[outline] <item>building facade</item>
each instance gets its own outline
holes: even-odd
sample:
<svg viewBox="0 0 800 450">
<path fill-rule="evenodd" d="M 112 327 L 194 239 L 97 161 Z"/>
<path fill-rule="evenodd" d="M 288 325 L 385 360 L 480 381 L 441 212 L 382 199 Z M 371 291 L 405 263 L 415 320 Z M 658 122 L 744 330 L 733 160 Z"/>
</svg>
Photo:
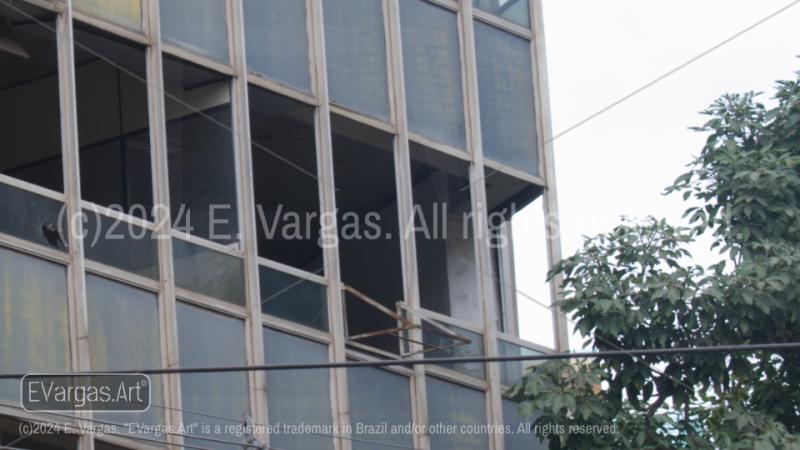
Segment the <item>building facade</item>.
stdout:
<svg viewBox="0 0 800 450">
<path fill-rule="evenodd" d="M 519 339 L 518 289 L 519 266 L 530 250 L 515 244 L 514 234 L 542 236 L 542 250 L 530 257 L 552 261 L 560 259 L 540 0 L 0 0 L 0 373 L 130 370 L 468 356 L 518 355 L 567 349 L 566 327 L 562 316 L 552 314 L 553 349 Z M 251 444 L 277 449 L 529 449 L 541 444 L 522 430 L 515 404 L 501 394 L 521 376 L 522 363 L 398 367 L 153 375 L 152 405 L 145 413 L 35 413 L 20 408 L 18 381 L 0 379 L 0 448 L 65 449 L 171 448 L 236 449 Z M 541 215 L 542 230 L 515 229 L 510 219 L 524 207 Z M 26 436 L 25 423 L 61 424 L 59 428 Z"/>
</svg>

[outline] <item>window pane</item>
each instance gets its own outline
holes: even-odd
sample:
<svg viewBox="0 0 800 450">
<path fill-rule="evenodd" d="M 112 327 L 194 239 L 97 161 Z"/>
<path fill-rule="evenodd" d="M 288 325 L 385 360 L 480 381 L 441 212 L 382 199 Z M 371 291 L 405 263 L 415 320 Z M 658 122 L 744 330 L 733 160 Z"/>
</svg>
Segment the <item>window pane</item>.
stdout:
<svg viewBox="0 0 800 450">
<path fill-rule="evenodd" d="M 517 361 L 509 362 L 499 363 L 501 382 L 505 385 L 510 387 L 516 384 L 527 372 L 527 368 L 533 365 L 532 362 Z M 503 340 L 498 340 L 498 350 L 499 356 L 530 356 L 543 354 L 541 352 L 514 344 Z"/>
<path fill-rule="evenodd" d="M 540 442 L 538 437 L 533 432 L 532 424 L 535 418 L 529 420 L 520 416 L 518 412 L 519 403 L 506 399 L 502 399 L 502 404 L 504 424 L 510 426 L 510 433 L 504 434 L 506 450 L 545 450 L 549 449 L 548 441 Z"/>
<path fill-rule="evenodd" d="M 246 364 L 245 336 L 244 325 L 242 321 L 181 303 L 177 304 L 177 317 L 180 366 L 184 368 L 214 366 L 240 366 Z M 249 412 L 248 385 L 247 373 L 241 372 L 224 373 L 181 374 L 181 392 L 184 424 L 203 423 L 210 425 L 213 433 L 203 436 L 243 443 L 244 437 L 226 433 L 214 433 L 214 427 L 219 426 L 222 430 L 232 425 L 242 424 L 243 416 Z M 187 443 L 205 448 L 232 450 L 242 446 L 219 444 L 201 440 L 188 439 Z M 195 427 L 195 435 L 202 435 L 199 427 Z M 209 417 L 208 415 L 231 419 L 226 420 Z"/>
<path fill-rule="evenodd" d="M 19 435 L 23 422 L 4 416 L 0 416 L 0 447 L 5 446 L 16 449 L 45 450 L 78 450 L 78 436 L 56 432 L 60 428 L 53 428 L 53 433 L 49 433 L 20 436 Z M 33 421 L 27 423 L 32 424 L 36 424 L 40 422 Z M 94 447 L 99 450 L 101 447 Z M 18 403 L 19 398 L 15 399 Z"/>
<path fill-rule="evenodd" d="M 238 305 L 245 305 L 243 263 L 241 259 L 181 240 L 173 238 L 173 250 L 175 282 L 176 286 Z"/>
<path fill-rule="evenodd" d="M 173 227 L 216 242 L 227 244 L 238 240 L 236 172 L 231 126 L 230 81 L 228 77 L 173 58 L 164 58 L 166 101 L 170 202 Z"/>
<path fill-rule="evenodd" d="M 538 163 L 537 142 L 531 56 L 529 41 L 476 21 L 475 26 L 476 54 L 478 75 L 482 141 L 484 154 L 487 158 L 517 169 L 534 174 L 539 172 Z"/>
<path fill-rule="evenodd" d="M 310 93 L 309 50 L 306 17 L 305 1 L 291 0 L 244 0 L 244 18 L 246 38 L 247 61 L 249 70 L 281 82 Z"/>
<path fill-rule="evenodd" d="M 428 345 L 440 346 L 442 347 L 455 346 L 452 348 L 446 348 L 438 350 L 429 351 L 424 354 L 426 358 L 471 357 L 479 357 L 484 355 L 484 347 L 482 335 L 462 328 L 447 324 L 441 323 L 441 325 L 463 337 L 472 341 L 468 344 L 463 344 L 459 341 L 450 337 L 442 335 L 441 332 L 423 331 L 423 342 Z M 446 363 L 439 366 L 481 379 L 485 378 L 485 366 L 481 363 Z"/>
<path fill-rule="evenodd" d="M 11 37 L 6 51 L 0 51 L 0 132 L 3 140 L 3 146 L 0 152 L 0 172 L 13 177 L 57 191 L 63 191 L 63 171 L 61 157 L 60 108 L 58 70 L 57 63 L 58 59 L 55 34 L 46 27 L 56 28 L 50 20 L 52 13 L 17 2 L 15 7 L 21 8 L 38 19 L 45 21 L 45 26 L 35 22 L 26 15 L 9 8 L 3 8 L 3 20 L 8 21 Z"/>
<path fill-rule="evenodd" d="M 469 164 L 418 144 L 410 143 L 416 244 L 421 307 L 465 321 L 480 324 L 483 319 L 483 308 L 479 293 L 479 272 L 476 259 L 471 202 L 471 188 L 469 180 Z"/>
<path fill-rule="evenodd" d="M 332 409 L 330 397 L 330 371 L 326 369 L 313 369 L 311 370 L 286 370 L 269 372 L 266 376 L 266 384 L 269 420 L 271 424 L 280 424 L 290 427 L 305 425 L 321 425 L 332 426 Z M 266 364 L 295 364 L 328 362 L 328 346 L 266 328 L 263 334 Z M 314 450 L 333 449 L 333 442 L 329 437 L 303 433 L 277 433 L 270 436 L 270 445 L 280 448 L 289 448 L 297 450 Z"/>
<path fill-rule="evenodd" d="M 16 252 L 0 248 L 0 356 L 0 373 L 52 372 L 70 370 L 70 355 L 67 308 L 66 272 L 64 267 Z M 19 380 L 0 380 L 0 398 L 16 402 L 20 400 Z"/>
<path fill-rule="evenodd" d="M 389 119 L 389 106 L 386 61 L 386 46 L 383 17 L 382 2 L 373 0 L 324 0 L 324 13 L 327 65 L 330 95 L 331 100 L 360 112 L 385 120 Z"/>
<path fill-rule="evenodd" d="M 354 437 L 399 446 L 413 447 L 413 434 L 392 433 L 390 428 L 405 426 L 412 422 L 409 381 L 407 377 L 399 375 L 380 369 L 364 367 L 347 369 L 348 376 L 351 423 L 372 426 L 376 429 L 383 424 L 387 424 L 389 429 L 388 433 L 377 433 L 367 429 L 365 433 L 359 433 L 354 425 Z M 353 441 L 353 450 L 369 450 L 377 448 L 385 448 L 378 444 Z"/>
<path fill-rule="evenodd" d="M 323 272 L 322 249 L 319 242 L 320 215 L 319 184 L 317 174 L 317 158 L 313 107 L 252 86 L 249 90 L 253 170 L 258 240 L 258 252 L 260 256 L 310 272 L 319 274 Z"/>
<path fill-rule="evenodd" d="M 528 0 L 473 0 L 473 5 L 478 8 L 526 27 L 530 27 L 529 5 Z"/>
<path fill-rule="evenodd" d="M 259 270 L 261 293 L 261 304 L 263 312 L 283 319 L 289 320 L 324 331 L 328 331 L 326 287 L 276 270 L 261 266 Z"/>
<path fill-rule="evenodd" d="M 153 205 L 150 154 L 150 142 L 148 114 L 145 53 L 143 48 L 136 47 L 111 38 L 104 33 L 84 27 L 75 29 L 75 64 L 81 171 L 81 194 L 83 199 L 108 207 L 117 206 L 124 212 L 143 218 L 151 218 Z"/>
<path fill-rule="evenodd" d="M 408 118 L 410 130 L 423 136 L 459 148 L 465 148 L 464 106 L 461 73 L 461 57 L 458 38 L 458 27 L 456 14 L 423 0 L 406 0 L 400 2 L 401 21 L 403 44 L 403 58 L 406 86 Z"/>
<path fill-rule="evenodd" d="M 164 41 L 187 49 L 199 54 L 224 63 L 228 63 L 228 49 L 226 19 L 226 9 L 224 0 L 160 0 L 160 17 L 162 37 Z"/>
<path fill-rule="evenodd" d="M 64 206 L 61 202 L 20 189 L 11 186 L 0 182 L 0 232 L 4 233 L 42 245 L 65 251 L 68 237 L 66 226 L 66 212 L 62 213 Z M 25 214 L 19 214 L 22 210 Z"/>
<path fill-rule="evenodd" d="M 103 371 L 128 370 L 139 368 L 156 368 L 161 367 L 157 295 L 96 276 L 87 274 L 86 283 L 91 370 Z M 139 413 L 116 413 L 100 414 L 99 419 L 122 423 L 135 422 L 133 423 L 160 424 L 164 422 L 164 410 L 152 405 L 148 411 Z M 151 403 L 157 405 L 164 405 L 161 376 L 152 375 Z"/>
<path fill-rule="evenodd" d="M 157 250 L 157 236 L 154 232 L 127 222 L 89 211 L 85 211 L 87 219 L 84 223 L 85 236 L 84 241 L 85 258 L 156 280 L 159 279 L 159 272 Z"/>
<path fill-rule="evenodd" d="M 431 377 L 426 377 L 428 411 L 429 415 L 428 419 L 430 425 L 441 424 L 453 426 L 460 430 L 462 426 L 485 426 L 487 422 L 485 411 L 485 397 L 483 392 L 478 391 Z M 438 450 L 486 450 L 489 446 L 488 434 L 483 433 L 459 433 L 438 433 L 430 435 L 431 448 Z"/>
<path fill-rule="evenodd" d="M 74 4 L 75 8 L 83 12 L 97 17 L 101 19 L 110 21 L 127 28 L 133 29 L 138 31 L 142 29 L 142 9 L 141 0 L 74 0 Z"/>
</svg>

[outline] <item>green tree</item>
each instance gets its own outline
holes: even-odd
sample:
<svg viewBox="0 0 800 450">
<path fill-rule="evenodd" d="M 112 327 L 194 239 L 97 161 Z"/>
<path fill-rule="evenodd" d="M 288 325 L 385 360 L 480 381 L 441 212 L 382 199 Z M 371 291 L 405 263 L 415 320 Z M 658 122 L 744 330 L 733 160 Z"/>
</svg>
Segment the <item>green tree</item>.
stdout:
<svg viewBox="0 0 800 450">
<path fill-rule="evenodd" d="M 558 306 L 576 321 L 576 328 L 592 349 L 608 350 L 800 341 L 800 71 L 795 81 L 779 81 L 773 109 L 759 102 L 757 93 L 724 95 L 705 112 L 711 119 L 697 131 L 710 133 L 702 152 L 666 192 L 679 194 L 692 205 L 683 216 L 689 221 L 686 227 L 673 226 L 662 220 L 625 221 L 610 232 L 585 240 L 582 249 L 556 266 L 549 276 L 561 276 L 562 293 Z M 520 401 L 523 413 L 542 412 L 536 423 L 563 426 L 538 429 L 566 431 L 549 435 L 551 448 L 665 448 L 800 449 L 800 351 L 725 354 L 714 353 L 615 358 L 576 362 L 554 361 L 538 366 L 508 393 Z M 706 268 L 693 263 L 688 247 L 704 232 L 713 236 L 712 248 L 719 252 L 719 262 Z M 570 425 L 613 425 L 615 433 L 569 434 Z"/>
</svg>

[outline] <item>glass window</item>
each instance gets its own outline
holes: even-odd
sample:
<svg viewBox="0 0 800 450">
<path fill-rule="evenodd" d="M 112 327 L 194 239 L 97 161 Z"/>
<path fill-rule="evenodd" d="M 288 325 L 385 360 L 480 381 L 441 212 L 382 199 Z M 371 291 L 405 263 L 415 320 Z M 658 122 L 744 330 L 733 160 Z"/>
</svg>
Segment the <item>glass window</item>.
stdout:
<svg viewBox="0 0 800 450">
<path fill-rule="evenodd" d="M 528 419 L 520 416 L 518 410 L 519 404 L 513 401 L 507 399 L 503 399 L 502 404 L 504 424 L 510 427 L 510 432 L 504 435 L 506 450 L 546 450 L 550 448 L 547 441 L 541 442 L 534 432 L 532 425 L 536 418 Z"/>
<path fill-rule="evenodd" d="M 426 358 L 471 357 L 479 357 L 484 355 L 484 345 L 483 336 L 477 333 L 455 326 L 442 323 L 438 323 L 441 325 L 463 337 L 469 339 L 470 343 L 463 343 L 459 340 L 453 338 L 442 334 L 442 332 L 434 332 L 435 328 L 423 326 L 423 342 L 428 346 L 434 346 L 443 347 L 442 349 L 429 351 L 424 354 Z M 485 378 L 485 367 L 483 363 L 448 363 L 439 365 L 448 369 L 460 372 L 464 374 L 483 379 Z"/>
<path fill-rule="evenodd" d="M 303 425 L 317 425 L 332 426 L 332 409 L 330 397 L 330 371 L 326 369 L 313 369 L 311 370 L 293 370 L 271 371 L 266 374 L 266 384 L 269 420 L 270 424 L 280 424 L 292 427 Z M 266 328 L 263 335 L 266 364 L 295 364 L 328 362 L 328 346 Z M 289 448 L 297 450 L 313 450 L 334 449 L 331 437 L 305 433 L 295 434 L 277 433 L 270 436 L 270 445 L 280 448 Z"/>
<path fill-rule="evenodd" d="M 326 288 L 319 284 L 290 275 L 286 273 L 261 266 L 259 272 L 261 298 L 261 306 L 264 313 L 312 327 L 324 331 L 328 331 Z"/>
<path fill-rule="evenodd" d="M 259 256 L 314 273 L 323 273 L 322 249 L 319 242 L 320 220 L 320 205 L 313 107 L 252 86 L 249 91 L 253 170 Z"/>
<path fill-rule="evenodd" d="M 527 373 L 527 369 L 533 365 L 533 362 L 517 361 L 500 363 L 499 364 L 501 382 L 508 387 L 513 386 Z M 530 356 L 543 354 L 541 352 L 499 339 L 498 341 L 498 350 L 499 356 Z"/>
<path fill-rule="evenodd" d="M 3 51 L 0 52 L 0 134 L 4 142 L 0 154 L 0 173 L 57 191 L 63 191 L 63 172 L 61 152 L 59 82 L 57 64 L 58 58 L 54 23 L 50 21 L 54 14 L 19 2 L 13 7 L 0 7 L 0 32 L 4 37 Z M 46 22 L 44 26 L 30 19 L 29 15 Z M 23 9 L 25 13 L 18 12 L 16 8 Z"/>
<path fill-rule="evenodd" d="M 248 69 L 251 71 L 310 93 L 309 48 L 306 17 L 306 2 L 295 0 L 244 0 L 244 18 Z"/>
<path fill-rule="evenodd" d="M 152 218 L 153 199 L 152 191 L 149 124 L 148 115 L 145 53 L 143 49 L 109 37 L 104 33 L 85 27 L 75 28 L 75 65 L 81 172 L 81 194 L 83 199 L 108 207 L 115 207 L 129 214 L 143 218 Z"/>
<path fill-rule="evenodd" d="M 396 310 L 396 302 L 404 300 L 400 246 L 400 239 L 393 151 L 393 136 L 342 117 L 332 115 L 332 133 L 334 168 L 339 231 L 339 248 L 342 282 L 391 310 Z M 397 321 L 348 292 L 345 297 L 347 328 L 350 336 L 389 329 L 397 326 Z M 386 351 L 399 352 L 398 339 L 385 334 L 378 337 L 361 340 L 363 344 L 375 346 Z"/>
<path fill-rule="evenodd" d="M 377 443 L 352 442 L 353 450 L 369 450 L 377 448 L 383 448 L 378 442 L 403 447 L 413 448 L 413 434 L 391 433 L 391 427 L 402 427 L 412 423 L 410 391 L 408 378 L 388 371 L 375 368 L 365 367 L 361 368 L 351 368 L 347 370 L 349 387 L 350 415 L 352 424 L 362 424 L 379 431 L 381 425 L 388 425 L 388 432 L 373 432 L 369 429 L 364 433 L 359 433 L 355 426 L 353 437 L 373 441 Z M 384 448 L 393 448 L 388 445 Z"/>
<path fill-rule="evenodd" d="M 529 41 L 480 22 L 475 21 L 476 51 L 483 151 L 486 158 L 532 174 L 538 174 L 539 170 L 538 164 L 537 141 L 531 55 Z"/>
<path fill-rule="evenodd" d="M 0 416 L 0 447 L 9 446 L 4 448 L 39 450 L 78 450 L 78 437 L 75 435 L 65 434 L 56 431 L 63 428 L 57 427 L 52 428 L 52 433 L 27 435 L 23 436 L 19 435 L 23 422 L 4 416 Z M 40 422 L 33 421 L 26 423 L 35 424 Z M 15 400 L 18 402 L 19 398 Z"/>
<path fill-rule="evenodd" d="M 224 63 L 228 62 L 228 48 L 225 0 L 159 0 L 162 37 L 164 41 L 187 49 L 199 54 Z"/>
<path fill-rule="evenodd" d="M 476 260 L 468 163 L 411 142 L 411 167 L 412 175 L 416 246 L 421 306 L 429 310 L 474 323 L 482 323 L 483 309 L 479 293 L 479 273 Z"/>
<path fill-rule="evenodd" d="M 489 446 L 488 434 L 480 432 L 479 427 L 485 427 L 487 423 L 485 408 L 485 396 L 483 392 L 468 388 L 431 377 L 427 377 L 426 382 L 429 425 L 442 424 L 446 426 L 456 426 L 459 431 L 464 427 L 476 427 L 473 433 L 460 432 L 454 433 L 439 433 L 431 434 L 430 438 L 431 448 L 438 450 L 486 450 Z"/>
<path fill-rule="evenodd" d="M 170 203 L 173 227 L 180 230 L 223 244 L 228 244 L 238 240 L 238 230 L 236 170 L 231 123 L 231 106 L 230 81 L 228 77 L 173 58 L 164 58 L 164 69 L 166 100 Z"/>
<path fill-rule="evenodd" d="M 244 372 L 181 374 L 181 392 L 184 424 L 205 423 L 211 427 L 210 434 L 203 434 L 199 426 L 195 428 L 195 435 L 223 439 L 235 442 L 244 442 L 244 437 L 225 432 L 226 427 L 240 425 L 249 410 L 248 385 L 248 375 Z M 177 306 L 177 317 L 180 366 L 184 368 L 214 366 L 246 366 L 245 333 L 243 321 L 184 304 L 179 302 Z M 187 443 L 207 448 L 231 450 L 240 449 L 242 445 L 225 445 L 202 440 L 187 439 Z M 214 432 L 217 425 L 222 429 L 221 433 Z M 216 416 L 221 418 L 217 419 L 208 416 Z"/>
<path fill-rule="evenodd" d="M 134 30 L 138 31 L 142 30 L 142 9 L 141 0 L 74 0 L 74 6 L 80 11 Z"/>
<path fill-rule="evenodd" d="M 473 0 L 473 5 L 477 8 L 529 28 L 530 27 L 529 0 Z"/>
<path fill-rule="evenodd" d="M 90 358 L 92 370 L 102 371 L 127 370 L 138 368 L 156 368 L 161 367 L 158 308 L 158 300 L 155 294 L 114 282 L 88 273 L 86 279 Z M 152 424 L 159 424 L 164 422 L 164 410 L 152 405 L 147 412 L 135 413 L 117 413 L 99 414 L 101 419 L 121 423 L 134 422 Z M 153 385 L 151 391 L 151 404 L 164 405 L 161 377 L 154 374 L 151 378 Z"/>
<path fill-rule="evenodd" d="M 461 55 L 459 47 L 457 18 L 455 13 L 422 0 L 406 0 L 400 2 L 401 24 L 403 44 L 403 56 L 409 128 L 413 132 L 434 140 L 459 148 L 465 148 L 464 106 L 461 73 Z"/>
<path fill-rule="evenodd" d="M 325 0 L 323 4 L 328 78 L 331 101 L 365 114 L 386 120 L 390 117 L 386 60 L 386 45 L 384 29 L 382 2 L 373 0 Z"/>
<path fill-rule="evenodd" d="M 4 233 L 42 245 L 60 250 L 66 250 L 68 235 L 66 227 L 67 215 L 61 202 L 20 189 L 0 182 L 0 232 Z M 19 213 L 24 211 L 24 215 Z"/>
<path fill-rule="evenodd" d="M 159 271 L 157 249 L 157 237 L 156 233 L 147 229 L 124 221 L 88 211 L 84 211 L 87 219 L 84 223 L 84 250 L 85 258 L 155 280 L 159 279 Z"/>
<path fill-rule="evenodd" d="M 0 248 L 0 356 L 0 373 L 52 372 L 70 370 L 70 355 L 67 306 L 66 269 L 62 266 L 8 250 Z M 20 399 L 19 380 L 0 380 L 0 398 L 16 402 Z"/>
<path fill-rule="evenodd" d="M 175 284 L 176 286 L 238 305 L 245 305 L 243 261 L 238 258 L 178 239 L 172 238 L 173 249 Z"/>
</svg>

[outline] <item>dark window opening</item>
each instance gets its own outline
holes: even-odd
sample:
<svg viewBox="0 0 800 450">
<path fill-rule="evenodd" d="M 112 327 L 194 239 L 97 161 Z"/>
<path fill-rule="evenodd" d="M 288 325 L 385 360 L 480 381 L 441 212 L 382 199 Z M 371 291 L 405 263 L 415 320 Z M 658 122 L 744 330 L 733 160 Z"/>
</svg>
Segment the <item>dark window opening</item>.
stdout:
<svg viewBox="0 0 800 450">
<path fill-rule="evenodd" d="M 392 311 L 396 311 L 396 303 L 404 300 L 396 187 L 393 152 L 394 148 L 393 136 L 345 118 L 333 115 L 332 120 L 332 131 L 334 166 L 338 215 L 341 276 L 346 285 L 356 289 Z M 345 297 L 348 335 L 352 336 L 397 327 L 397 321 L 357 298 L 348 292 Z M 385 334 L 361 342 L 388 351 L 399 353 L 398 338 Z"/>
<path fill-rule="evenodd" d="M 319 244 L 320 206 L 313 107 L 252 86 L 249 91 L 252 152 L 258 247 L 259 256 L 314 273 L 320 274 L 323 269 L 322 249 Z"/>
<path fill-rule="evenodd" d="M 479 274 L 476 263 L 469 175 L 469 164 L 412 142 L 411 151 L 416 247 L 421 307 L 429 310 L 474 323 L 482 322 L 483 313 L 479 290 Z"/>
<path fill-rule="evenodd" d="M 168 150 L 170 205 L 172 224 L 175 229 L 223 244 L 238 242 L 238 223 L 235 157 L 233 147 L 230 81 L 229 77 L 174 58 L 164 57 L 164 73 Z"/>
<path fill-rule="evenodd" d="M 0 449 L 4 446 L 9 446 L 8 448 L 39 450 L 78 450 L 78 436 L 54 431 L 62 428 L 58 425 L 53 425 L 53 433 L 43 434 L 37 434 L 22 436 L 19 434 L 23 427 L 24 422 L 5 416 L 0 416 Z M 29 424 L 37 424 L 40 422 L 36 421 Z"/>
<path fill-rule="evenodd" d="M 83 26 L 75 29 L 75 64 L 81 171 L 81 195 L 86 200 L 142 218 L 153 219 L 153 204 L 150 157 L 150 140 L 148 115 L 145 53 L 143 48 L 124 43 L 101 32 Z"/>
<path fill-rule="evenodd" d="M 60 128 L 60 110 L 57 45 L 52 13 L 21 3 L 8 4 L 1 2 L 0 7 L 0 91 L 0 135 L 3 139 L 3 150 L 0 154 L 0 173 L 57 191 L 63 191 L 63 175 Z"/>
</svg>

